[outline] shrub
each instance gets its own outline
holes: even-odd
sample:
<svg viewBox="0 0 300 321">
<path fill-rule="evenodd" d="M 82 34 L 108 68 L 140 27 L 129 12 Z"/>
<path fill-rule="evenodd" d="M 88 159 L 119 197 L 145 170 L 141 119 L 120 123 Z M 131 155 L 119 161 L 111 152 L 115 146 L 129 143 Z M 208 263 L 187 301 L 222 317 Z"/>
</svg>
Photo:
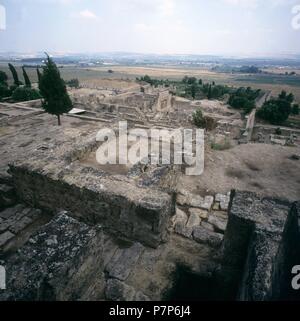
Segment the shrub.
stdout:
<svg viewBox="0 0 300 321">
<path fill-rule="evenodd" d="M 39 91 L 36 90 L 28 87 L 19 87 L 15 89 L 12 96 L 13 100 L 17 102 L 33 100 L 42 98 L 42 97 L 39 92 Z"/>
<path fill-rule="evenodd" d="M 257 116 L 273 124 L 281 124 L 287 120 L 290 115 L 292 111 L 292 103 L 295 97 L 291 94 L 287 95 L 286 92 L 283 91 L 278 97 L 277 99 L 272 99 L 264 103 L 264 104 L 260 110 L 258 111 Z"/>
<path fill-rule="evenodd" d="M 229 142 L 228 138 L 225 138 L 223 142 L 218 143 L 214 142 L 211 143 L 211 148 L 214 150 L 221 151 L 230 149 L 232 147 L 230 141 Z"/>
<path fill-rule="evenodd" d="M 210 131 L 216 128 L 216 123 L 214 119 L 210 117 L 204 116 L 201 110 L 202 109 L 197 109 L 193 114 L 193 122 L 198 128 L 202 128 L 207 130 Z"/>
<path fill-rule="evenodd" d="M 205 119 L 204 117 L 201 109 L 197 109 L 193 114 L 193 122 L 196 126 L 200 128 L 204 128 L 205 124 Z"/>
<path fill-rule="evenodd" d="M 69 87 L 78 88 L 79 86 L 79 80 L 77 79 L 71 79 L 71 80 L 66 82 Z"/>
</svg>

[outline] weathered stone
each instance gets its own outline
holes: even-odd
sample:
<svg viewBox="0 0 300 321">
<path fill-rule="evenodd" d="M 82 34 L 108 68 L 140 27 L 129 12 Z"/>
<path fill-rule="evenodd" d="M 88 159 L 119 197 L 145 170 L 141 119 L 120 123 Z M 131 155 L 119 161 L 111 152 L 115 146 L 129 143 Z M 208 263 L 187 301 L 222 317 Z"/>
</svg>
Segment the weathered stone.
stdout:
<svg viewBox="0 0 300 321">
<path fill-rule="evenodd" d="M 220 202 L 220 206 L 221 210 L 226 211 L 228 210 L 228 208 L 230 200 L 230 193 L 226 194 L 228 195 L 221 194 L 217 194 L 216 197 L 216 201 L 219 202 Z"/>
<path fill-rule="evenodd" d="M 9 230 L 15 234 L 16 234 L 23 230 L 24 229 L 34 221 L 30 218 L 25 216 L 25 217 L 18 221 L 9 228 Z"/>
<path fill-rule="evenodd" d="M 215 200 L 217 202 L 221 202 L 226 200 L 227 199 L 227 195 L 222 194 L 218 193 L 217 195 L 216 193 Z"/>
<path fill-rule="evenodd" d="M 4 232 L 4 233 L 0 235 L 0 247 L 4 246 L 7 242 L 11 240 L 15 235 L 9 231 L 8 231 Z"/>
<path fill-rule="evenodd" d="M 185 195 L 177 194 L 177 202 L 179 205 L 186 206 L 195 207 L 200 208 L 204 201 L 204 200 L 201 196 L 192 194 L 190 193 L 186 193 Z"/>
<path fill-rule="evenodd" d="M 187 204 L 187 197 L 185 195 L 177 194 L 176 199 L 177 204 L 178 204 L 183 206 Z"/>
<path fill-rule="evenodd" d="M 124 281 L 127 279 L 134 268 L 138 260 L 144 249 L 144 247 L 139 243 L 134 243 L 131 247 L 124 249 L 117 249 L 116 254 L 112 257 L 111 261 L 107 264 L 106 269 L 110 277 L 118 279 Z"/>
<path fill-rule="evenodd" d="M 78 300 L 95 281 L 94 279 L 103 268 L 103 237 L 102 228 L 99 226 L 92 228 L 68 216 L 64 213 L 61 213 L 32 236 L 30 241 L 15 254 L 9 258 L 5 265 L 7 270 L 7 291 L 0 294 L 0 300 L 24 300 L 28 301 L 45 300 Z"/>
<path fill-rule="evenodd" d="M 184 226 L 187 223 L 188 217 L 186 213 L 177 207 L 176 210 L 176 215 L 172 217 L 172 226 L 175 227 L 175 225 L 179 222 L 183 222 Z"/>
<path fill-rule="evenodd" d="M 208 211 L 196 208 L 190 208 L 189 211 L 190 214 L 194 214 L 198 215 L 201 219 L 207 219 L 208 215 Z"/>
<path fill-rule="evenodd" d="M 186 225 L 187 228 L 192 228 L 196 226 L 199 226 L 201 222 L 201 220 L 198 214 L 194 213 L 190 214 L 188 221 Z"/>
<path fill-rule="evenodd" d="M 219 232 L 224 233 L 226 229 L 227 223 L 227 222 L 219 217 L 215 216 L 217 215 L 210 214 L 208 220 L 208 222 L 214 226 L 216 232 Z"/>
<path fill-rule="evenodd" d="M 184 223 L 185 222 L 178 222 L 175 226 L 175 233 L 176 233 L 187 238 L 191 238 L 192 237 L 192 233 L 193 229 L 191 228 L 186 227 Z"/>
<path fill-rule="evenodd" d="M 201 209 L 208 210 L 208 211 L 211 210 L 214 200 L 214 197 L 212 196 L 206 196 L 204 199 L 203 204 L 202 202 L 201 206 L 199 206 Z"/>
<path fill-rule="evenodd" d="M 228 210 L 229 204 L 229 199 L 228 201 L 222 202 L 221 201 L 220 206 L 221 210 L 225 211 Z"/>
<path fill-rule="evenodd" d="M 220 202 L 216 202 L 213 204 L 213 208 L 212 209 L 216 211 L 218 211 L 220 208 Z"/>
<path fill-rule="evenodd" d="M 228 213 L 225 211 L 212 211 L 211 214 L 216 216 L 226 221 L 228 220 Z"/>
<path fill-rule="evenodd" d="M 90 171 L 90 167 L 84 167 L 75 161 L 65 170 L 65 154 L 63 159 L 51 160 L 51 166 L 46 165 L 47 158 L 32 160 L 24 165 L 17 166 L 16 164 L 10 166 L 10 170 L 13 176 L 18 197 L 28 204 L 49 211 L 58 211 L 62 209 L 68 209 L 75 218 L 81 217 L 85 221 L 91 224 L 101 224 L 110 232 L 147 245 L 152 247 L 156 247 L 167 240 L 169 235 L 169 222 L 175 211 L 175 204 L 173 196 L 163 191 L 148 187 L 138 187 L 130 180 L 124 176 L 120 177 L 111 176 L 98 170 Z M 81 153 L 86 153 L 88 145 L 81 148 L 85 148 Z M 93 145 L 96 142 L 93 137 Z M 53 152 L 49 156 L 53 157 Z"/>
<path fill-rule="evenodd" d="M 290 277 L 291 272 L 290 267 L 296 264 L 297 252 L 295 245 L 295 241 L 299 240 L 299 235 L 295 228 L 297 216 L 295 212 L 291 209 L 291 205 L 288 201 L 265 197 L 260 196 L 249 192 L 235 192 L 230 210 L 229 218 L 224 240 L 221 276 L 226 282 L 224 287 L 231 296 L 234 292 L 240 300 L 249 300 L 262 301 L 274 299 L 279 299 L 283 289 L 288 287 L 286 280 Z"/>
<path fill-rule="evenodd" d="M 209 245 L 215 248 L 219 247 L 221 244 L 223 239 L 223 235 L 208 230 L 201 226 L 197 227 L 196 226 L 193 230 L 193 238 L 199 243 L 204 243 Z"/>
<path fill-rule="evenodd" d="M 203 208 L 204 199 L 200 196 L 198 195 L 194 195 L 190 194 L 188 197 L 188 201 L 187 205 L 191 206 L 189 207 L 194 207 Z"/>
<path fill-rule="evenodd" d="M 201 224 L 201 226 L 205 228 L 206 229 L 211 230 L 209 231 L 214 231 L 214 226 L 211 224 L 207 222 L 202 221 Z"/>
<path fill-rule="evenodd" d="M 106 285 L 105 291 L 105 295 L 107 300 L 116 301 L 133 301 L 135 297 L 135 289 L 132 287 L 116 279 L 108 279 Z"/>
<path fill-rule="evenodd" d="M 15 215 L 19 212 L 23 210 L 24 208 L 24 206 L 19 204 L 20 205 L 17 205 L 13 207 L 7 209 L 1 212 L 0 213 L 0 217 L 4 219 L 7 219 Z"/>
</svg>

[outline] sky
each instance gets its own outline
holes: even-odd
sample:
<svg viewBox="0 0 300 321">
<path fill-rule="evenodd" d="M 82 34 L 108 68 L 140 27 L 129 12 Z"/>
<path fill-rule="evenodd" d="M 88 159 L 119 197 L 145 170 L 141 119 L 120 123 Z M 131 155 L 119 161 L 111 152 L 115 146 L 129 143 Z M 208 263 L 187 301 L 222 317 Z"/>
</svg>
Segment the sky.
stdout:
<svg viewBox="0 0 300 321">
<path fill-rule="evenodd" d="M 300 48 L 300 0 L 0 0 L 0 9 L 4 7 L 6 14 L 6 30 L 0 30 L 0 52 L 10 51 L 32 53 L 38 51 L 69 53 L 126 52 L 169 54 L 259 55 L 300 54 Z M 292 28 L 292 19 L 298 23 L 299 29 Z"/>
</svg>

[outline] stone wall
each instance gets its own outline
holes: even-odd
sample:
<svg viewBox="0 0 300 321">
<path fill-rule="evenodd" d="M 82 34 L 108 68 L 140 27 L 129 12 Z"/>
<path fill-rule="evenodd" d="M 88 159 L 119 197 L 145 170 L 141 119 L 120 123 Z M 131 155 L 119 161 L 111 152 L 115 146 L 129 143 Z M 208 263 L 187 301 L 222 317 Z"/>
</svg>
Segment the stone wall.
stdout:
<svg viewBox="0 0 300 321">
<path fill-rule="evenodd" d="M 130 239 L 139 241 L 149 246 L 156 247 L 168 238 L 168 229 L 170 222 L 170 218 L 175 212 L 175 201 L 172 196 L 164 192 L 150 188 L 136 186 L 126 178 L 112 178 L 100 171 L 80 167 L 74 164 L 71 169 L 72 175 L 60 173 L 59 177 L 52 173 L 42 173 L 43 170 L 33 170 L 27 167 L 17 166 L 10 166 L 11 172 L 18 197 L 24 202 L 33 207 L 39 208 L 53 212 L 60 210 L 69 210 L 75 217 L 91 224 L 101 223 L 110 233 L 121 235 Z"/>
<path fill-rule="evenodd" d="M 293 260 L 299 258 L 295 245 L 299 243 L 299 235 L 297 229 L 297 215 L 295 209 L 291 204 L 284 200 L 260 197 L 253 193 L 245 192 L 234 192 L 232 196 L 229 214 L 229 219 L 223 245 L 223 258 L 221 272 L 225 290 L 227 297 L 235 298 L 244 301 L 260 301 L 277 300 L 285 297 L 290 288 L 290 273 Z"/>
</svg>

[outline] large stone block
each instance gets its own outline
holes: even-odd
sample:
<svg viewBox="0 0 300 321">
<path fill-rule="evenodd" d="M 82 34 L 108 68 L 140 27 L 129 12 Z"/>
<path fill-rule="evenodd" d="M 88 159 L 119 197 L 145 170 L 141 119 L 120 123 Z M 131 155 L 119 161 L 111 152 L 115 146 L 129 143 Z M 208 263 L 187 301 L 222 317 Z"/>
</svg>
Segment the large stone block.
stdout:
<svg viewBox="0 0 300 321">
<path fill-rule="evenodd" d="M 290 282 L 288 275 L 290 275 L 291 261 L 295 256 L 294 252 L 295 244 L 299 242 L 299 236 L 296 230 L 297 223 L 297 215 L 291 209 L 291 205 L 288 201 L 265 197 L 262 197 L 250 192 L 236 192 L 232 194 L 231 206 L 229 210 L 229 218 L 224 240 L 223 253 L 223 259 L 221 271 L 222 278 L 224 282 L 224 288 L 229 296 L 241 300 L 247 300 L 264 301 L 278 299 L 285 293 L 286 289 L 284 289 Z"/>
<path fill-rule="evenodd" d="M 8 259 L 5 264 L 7 281 L 7 290 L 0 294 L 0 300 L 16 300 L 35 301 L 44 300 L 48 301 L 61 300 L 77 300 L 83 298 L 85 293 L 95 281 L 95 278 L 101 276 L 103 271 L 103 235 L 102 228 L 99 226 L 92 228 L 66 215 L 66 213 L 61 213 L 53 219 L 53 220 L 38 231 L 18 252 Z"/>
</svg>

